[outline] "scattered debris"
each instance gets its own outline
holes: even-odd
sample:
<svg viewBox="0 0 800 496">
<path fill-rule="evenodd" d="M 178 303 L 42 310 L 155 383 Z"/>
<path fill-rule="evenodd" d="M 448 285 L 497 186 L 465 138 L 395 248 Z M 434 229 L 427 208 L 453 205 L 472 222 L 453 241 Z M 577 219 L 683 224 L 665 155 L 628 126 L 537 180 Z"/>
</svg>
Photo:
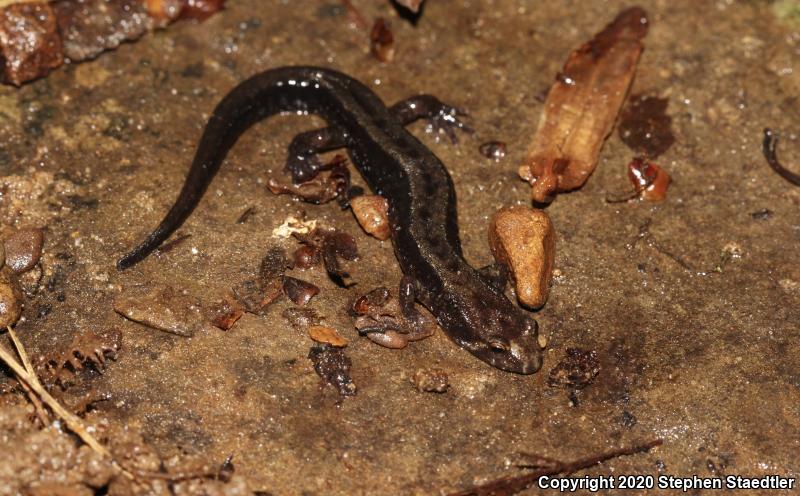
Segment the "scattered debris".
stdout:
<svg viewBox="0 0 800 496">
<path fill-rule="evenodd" d="M 287 308 L 281 314 L 292 326 L 296 330 L 304 330 L 313 325 L 317 325 L 322 321 L 322 317 L 317 314 L 315 310 L 308 308 Z"/>
<path fill-rule="evenodd" d="M 365 232 L 382 241 L 388 239 L 391 234 L 391 230 L 388 215 L 388 202 L 384 197 L 377 195 L 362 195 L 350 199 L 350 205 L 355 216 L 359 224 Z"/>
<path fill-rule="evenodd" d="M 209 312 L 209 319 L 212 325 L 222 330 L 229 330 L 241 317 L 244 314 L 245 308 L 233 295 L 227 294 L 222 299 L 210 307 Z"/>
<path fill-rule="evenodd" d="M 757 220 L 767 220 L 775 213 L 771 210 L 766 208 L 751 213 L 750 215 L 752 219 Z"/>
<path fill-rule="evenodd" d="M 284 238 L 288 238 L 296 234 L 307 234 L 317 228 L 317 220 L 313 219 L 311 220 L 299 219 L 293 216 L 288 216 L 281 225 L 274 229 L 272 233 L 272 237 Z"/>
<path fill-rule="evenodd" d="M 10 326 L 16 323 L 20 317 L 22 312 L 22 290 L 17 276 L 9 266 L 3 266 L 0 270 L 0 329 Z"/>
<path fill-rule="evenodd" d="M 361 336 L 365 336 L 376 344 L 393 349 L 401 349 L 406 347 L 409 342 L 421 340 L 432 335 L 435 330 L 434 320 L 428 313 L 418 310 L 413 301 L 413 297 L 406 288 L 408 282 L 405 278 L 401 283 L 400 297 L 392 297 L 391 293 L 384 287 L 377 288 L 357 298 L 351 306 L 350 311 L 356 317 L 355 326 Z"/>
<path fill-rule="evenodd" d="M 308 268 L 316 264 L 321 257 L 329 277 L 340 287 L 348 287 L 354 284 L 350 280 L 350 274 L 341 267 L 340 259 L 348 261 L 355 261 L 359 258 L 356 240 L 348 234 L 340 231 L 317 228 L 307 234 L 294 234 L 295 238 L 304 245 L 301 253 L 295 252 L 293 259 L 303 267 Z"/>
<path fill-rule="evenodd" d="M 39 358 L 37 368 L 45 371 L 46 382 L 59 385 L 63 390 L 71 384 L 73 379 L 76 374 L 88 368 L 92 369 L 102 374 L 105 369 L 107 359 L 115 360 L 121 347 L 121 332 L 117 329 L 112 329 L 101 336 L 90 330 L 84 330 L 75 335 L 71 343 L 66 350 L 60 353 L 44 355 Z"/>
<path fill-rule="evenodd" d="M 265 290 L 257 279 L 253 278 L 241 282 L 232 288 L 234 296 L 246 312 L 254 314 L 260 314 L 263 309 L 278 299 L 283 294 L 282 283 L 282 279 L 279 279 L 279 283 L 276 287 Z"/>
<path fill-rule="evenodd" d="M 800 174 L 792 172 L 784 167 L 778 160 L 776 151 L 779 138 L 778 133 L 773 132 L 770 128 L 764 128 L 764 137 L 762 149 L 765 158 L 772 169 L 787 181 L 794 185 L 800 186 Z"/>
<path fill-rule="evenodd" d="M 653 448 L 663 444 L 663 440 L 657 439 L 652 441 L 629 447 L 618 449 L 568 462 L 563 462 L 547 457 L 539 455 L 527 454 L 528 462 L 519 467 L 532 471 L 523 475 L 505 477 L 461 491 L 449 494 L 449 496 L 512 496 L 521 492 L 535 484 L 543 476 L 552 476 L 556 475 L 567 476 L 576 472 L 593 467 L 611 459 L 626 456 L 647 452 Z"/>
<path fill-rule="evenodd" d="M 19 362 L 0 344 L 0 358 L 7 366 L 11 368 L 20 383 L 25 383 L 26 387 L 32 391 L 31 397 L 36 397 L 49 407 L 57 416 L 63 420 L 67 428 L 77 435 L 85 443 L 102 458 L 113 460 L 110 452 L 102 445 L 96 439 L 86 428 L 80 419 L 62 407 L 46 390 L 42 385 L 28 357 L 26 350 L 18 339 L 13 329 L 9 325 L 7 329 L 20 359 Z M 131 477 L 130 473 L 125 470 L 115 462 L 112 462 L 118 470 Z"/>
<path fill-rule="evenodd" d="M 555 254 L 555 231 L 547 213 L 543 211 L 522 206 L 504 207 L 493 216 L 489 232 L 489 241 L 492 252 L 496 260 L 510 269 L 510 274 L 514 282 L 517 299 L 523 305 L 530 308 L 538 308 L 544 305 L 548 297 L 552 276 Z"/>
<path fill-rule="evenodd" d="M 43 76 L 62 65 L 64 61 L 77 62 L 94 58 L 104 51 L 116 49 L 123 42 L 134 41 L 150 30 L 164 27 L 176 19 L 193 19 L 202 20 L 223 8 L 224 0 L 70 0 L 66 1 L 34 1 L 16 2 L 0 7 L 0 64 L 3 81 L 17 86 Z"/>
<path fill-rule="evenodd" d="M 31 228 L 17 230 L 3 241 L 5 256 L 5 264 L 8 266 L 18 275 L 32 269 L 38 262 L 42 254 L 43 240 L 43 233 L 41 229 Z"/>
<path fill-rule="evenodd" d="M 387 63 L 393 61 L 395 54 L 395 50 L 394 37 L 389 24 L 385 19 L 379 17 L 375 21 L 370 33 L 370 47 L 372 55 L 381 62 Z"/>
<path fill-rule="evenodd" d="M 660 167 L 655 164 L 640 157 L 636 157 L 628 164 L 628 177 L 635 189 L 635 195 L 645 200 L 654 202 L 663 201 L 666 197 L 666 193 L 671 181 L 670 176 Z"/>
<path fill-rule="evenodd" d="M 48 74 L 51 70 L 60 66 L 63 62 L 63 53 L 61 39 L 59 35 L 55 12 L 49 3 L 16 3 L 0 9 L 0 63 L 3 72 L 2 77 L 4 82 L 19 86 L 26 82 Z"/>
<path fill-rule="evenodd" d="M 594 170 L 601 147 L 611 131 L 631 82 L 643 47 L 641 41 L 647 32 L 648 23 L 645 11 L 637 6 L 621 12 L 613 22 L 591 40 L 572 52 L 548 95 L 535 137 L 519 170 L 519 175 L 532 185 L 532 199 L 539 203 L 549 203 L 557 193 L 573 190 L 582 186 Z"/>
<path fill-rule="evenodd" d="M 344 338 L 334 329 L 329 327 L 317 325 L 313 325 L 308 327 L 308 333 L 311 339 L 319 343 L 326 344 L 336 347 L 347 347 L 348 341 Z"/>
<path fill-rule="evenodd" d="M 245 223 L 254 215 L 256 211 L 255 207 L 251 206 L 250 206 L 237 218 L 236 223 L 237 224 L 243 224 Z"/>
<path fill-rule="evenodd" d="M 313 175 L 307 180 L 299 183 L 289 182 L 280 182 L 274 178 L 270 178 L 267 185 L 268 189 L 275 195 L 290 194 L 306 202 L 317 204 L 323 204 L 337 198 L 343 198 L 350 186 L 350 173 L 347 167 L 347 159 L 342 155 L 336 155 L 330 162 L 315 167 Z"/>
<path fill-rule="evenodd" d="M 551 387 L 561 387 L 576 390 L 583 389 L 593 382 L 600 370 L 599 361 L 597 357 L 596 351 L 586 351 L 576 348 L 568 348 L 564 359 L 551 369 L 548 379 L 548 385 Z"/>
<path fill-rule="evenodd" d="M 395 0 L 398 4 L 408 9 L 413 13 L 419 13 L 420 7 L 424 0 Z"/>
<path fill-rule="evenodd" d="M 306 305 L 313 297 L 319 293 L 320 289 L 313 284 L 303 280 L 288 276 L 283 277 L 283 292 L 295 305 Z"/>
<path fill-rule="evenodd" d="M 497 141 L 490 141 L 484 143 L 479 146 L 479 151 L 485 158 L 493 159 L 496 163 L 506 156 L 507 146 L 505 142 Z"/>
<path fill-rule="evenodd" d="M 642 95 L 632 95 L 628 103 L 620 114 L 620 121 L 618 125 L 618 133 L 622 141 L 636 153 L 644 156 L 649 159 L 654 159 L 661 155 L 673 145 L 675 141 L 671 128 L 672 118 L 665 113 L 669 103 L 669 99 Z"/>
<path fill-rule="evenodd" d="M 198 306 L 171 287 L 146 286 L 127 291 L 114 300 L 114 310 L 125 318 L 156 329 L 185 337 L 190 337 L 199 331 L 209 328 Z"/>
<path fill-rule="evenodd" d="M 420 368 L 411 376 L 411 381 L 420 392 L 426 392 L 445 393 L 450 387 L 448 374 L 444 370 L 437 368 Z"/>
<path fill-rule="evenodd" d="M 325 383 L 334 386 L 339 393 L 340 397 L 355 395 L 357 390 L 356 386 L 353 382 L 349 374 L 352 363 L 350 359 L 341 348 L 337 348 L 326 344 L 316 344 L 310 348 L 308 358 L 312 360 L 316 372 Z"/>
</svg>

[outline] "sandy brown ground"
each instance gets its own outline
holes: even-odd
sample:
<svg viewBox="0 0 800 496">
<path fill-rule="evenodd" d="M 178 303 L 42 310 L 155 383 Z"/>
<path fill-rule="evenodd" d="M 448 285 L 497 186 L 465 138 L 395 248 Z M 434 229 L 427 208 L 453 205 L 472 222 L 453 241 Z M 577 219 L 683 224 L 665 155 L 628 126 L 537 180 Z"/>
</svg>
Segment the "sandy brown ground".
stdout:
<svg viewBox="0 0 800 496">
<path fill-rule="evenodd" d="M 642 0 L 652 22 L 632 92 L 668 97 L 676 143 L 658 161 L 675 180 L 665 203 L 606 204 L 605 196 L 626 189 L 625 166 L 633 154 L 614 133 L 605 145 L 597 171 L 581 191 L 559 197 L 548 209 L 558 232 L 555 282 L 547 306 L 536 315 L 548 343 L 543 372 L 523 377 L 492 369 L 455 346 L 441 333 L 398 352 L 382 348 L 357 335 L 343 308 L 355 293 L 334 286 L 318 268 L 300 275 L 323 288 L 311 305 L 347 338 L 358 394 L 339 403 L 332 388 L 322 388 L 307 356 L 310 340 L 280 317 L 289 301 L 276 302 L 265 316 L 245 315 L 231 331 L 203 332 L 188 340 L 123 320 L 111 307 L 120 290 L 148 281 L 172 285 L 208 303 L 256 268 L 268 245 L 296 246 L 270 236 L 274 227 L 298 212 L 356 235 L 363 256 L 352 272 L 363 290 L 400 279 L 391 244 L 366 237 L 348 213 L 331 204 L 316 207 L 267 193 L 264 182 L 282 166 L 290 137 L 321 122 L 299 117 L 275 118 L 257 125 L 240 140 L 196 212 L 181 230 L 192 237 L 174 250 L 119 274 L 113 263 L 156 224 L 177 195 L 205 120 L 219 99 L 238 82 L 261 70 L 289 64 L 316 64 L 338 68 L 368 83 L 388 103 L 419 93 L 431 93 L 469 110 L 478 135 L 464 138 L 458 147 L 436 142 L 418 125 L 411 127 L 448 166 L 457 187 L 462 240 L 467 257 L 478 266 L 491 261 L 485 234 L 489 217 L 499 206 L 528 203 L 529 186 L 516 178 L 516 167 L 539 119 L 542 95 L 569 52 L 631 4 L 623 1 L 430 1 L 415 28 L 383 3 L 356 1 L 369 19 L 381 14 L 391 20 L 399 52 L 394 63 L 380 64 L 369 55 L 364 33 L 352 27 L 334 2 L 240 0 L 203 24 L 181 23 L 87 63 L 68 67 L 21 89 L 0 87 L 0 163 L 2 174 L 52 178 L 58 190 L 21 203 L 22 213 L 10 213 L 9 196 L 0 197 L 5 222 L 46 226 L 45 280 L 16 329 L 34 356 L 65 347 L 79 329 L 121 329 L 124 347 L 103 376 L 83 378 L 112 400 L 101 403 L 88 420 L 134 431 L 164 460 L 178 455 L 216 465 L 233 452 L 240 486 L 281 495 L 344 494 L 439 494 L 517 471 L 509 464 L 521 450 L 567 460 L 625 444 L 663 437 L 665 445 L 647 454 L 615 460 L 589 473 L 797 475 L 800 468 L 800 269 L 798 258 L 800 191 L 770 171 L 759 151 L 764 126 L 784 131 L 779 153 L 787 165 L 800 164 L 800 27 L 777 20 L 767 2 Z M 602 371 L 573 406 L 564 390 L 547 387 L 547 374 L 571 346 L 597 351 Z M 418 393 L 408 379 L 419 367 L 446 369 L 453 387 L 443 395 Z M 478 145 L 490 138 L 508 142 L 510 154 L 497 165 L 478 154 Z M 20 474 L 5 473 L 7 488 L 27 484 Z M 245 225 L 234 222 L 249 205 L 257 212 Z M 750 216 L 764 208 L 773 212 L 766 220 Z M 649 224 L 650 236 L 640 239 L 640 228 Z"/>
</svg>

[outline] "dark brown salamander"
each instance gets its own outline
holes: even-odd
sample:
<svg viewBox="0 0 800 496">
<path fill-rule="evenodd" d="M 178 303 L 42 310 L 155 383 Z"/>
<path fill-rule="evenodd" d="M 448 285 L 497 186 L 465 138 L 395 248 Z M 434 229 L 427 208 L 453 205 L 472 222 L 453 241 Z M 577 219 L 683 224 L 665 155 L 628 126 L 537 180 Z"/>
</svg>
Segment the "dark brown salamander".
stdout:
<svg viewBox="0 0 800 496">
<path fill-rule="evenodd" d="M 450 338 L 482 360 L 500 369 L 523 374 L 535 373 L 542 364 L 542 353 L 537 340 L 538 324 L 463 259 L 458 232 L 455 191 L 447 169 L 433 153 L 404 128 L 404 124 L 425 116 L 435 125 L 461 126 L 456 117 L 458 111 L 429 96 L 420 96 L 388 109 L 369 88 L 344 74 L 327 69 L 310 67 L 284 67 L 266 71 L 247 80 L 232 90 L 215 109 L 205 129 L 187 178 L 176 202 L 159 226 L 137 247 L 118 262 L 118 269 L 124 269 L 142 260 L 172 234 L 193 211 L 236 139 L 255 122 L 281 112 L 306 112 L 321 115 L 332 127 L 300 134 L 291 144 L 288 165 L 297 182 L 313 175 L 318 164 L 315 152 L 347 146 L 354 163 L 372 189 L 388 200 L 393 244 L 401 269 L 413 282 L 414 297 L 431 311 Z"/>
</svg>

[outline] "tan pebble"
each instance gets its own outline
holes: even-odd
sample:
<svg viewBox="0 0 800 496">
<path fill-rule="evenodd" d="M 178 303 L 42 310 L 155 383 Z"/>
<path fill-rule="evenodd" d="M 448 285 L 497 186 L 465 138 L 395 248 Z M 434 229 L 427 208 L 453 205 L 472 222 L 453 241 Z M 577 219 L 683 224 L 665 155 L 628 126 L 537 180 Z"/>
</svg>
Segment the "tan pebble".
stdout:
<svg viewBox="0 0 800 496">
<path fill-rule="evenodd" d="M 20 229 L 7 238 L 4 242 L 5 255 L 6 265 L 10 267 L 17 275 L 29 270 L 37 264 L 41 256 L 43 243 L 43 233 L 41 229 L 29 228 L 31 229 Z"/>
<path fill-rule="evenodd" d="M 322 326 L 314 325 L 309 327 L 308 333 L 312 340 L 321 343 L 325 343 L 335 347 L 347 347 L 348 341 L 344 338 L 333 328 Z"/>
<path fill-rule="evenodd" d="M 388 203 L 386 199 L 378 195 L 363 195 L 351 199 L 351 207 L 358 222 L 365 231 L 369 234 L 380 240 L 385 240 L 389 238 L 391 232 L 388 219 Z"/>
<path fill-rule="evenodd" d="M 507 265 L 510 269 L 519 302 L 523 305 L 532 308 L 539 308 L 546 302 L 552 277 L 555 251 L 555 232 L 548 215 L 543 211 L 523 206 L 504 207 L 494 215 L 490 226 L 489 239 L 491 250 L 496 260 Z"/>
<path fill-rule="evenodd" d="M 0 329 L 3 329 L 16 323 L 21 314 L 22 308 L 22 292 L 16 275 L 9 267 L 3 267 L 0 271 Z"/>
<path fill-rule="evenodd" d="M 428 392 L 445 393 L 450 387 L 448 374 L 444 370 L 437 368 L 428 368 L 430 369 L 419 368 L 411 378 L 411 381 L 420 392 Z"/>
<path fill-rule="evenodd" d="M 541 349 L 545 349 L 547 345 L 547 339 L 544 335 L 540 334 L 539 334 L 537 338 L 538 344 L 539 345 Z"/>
</svg>

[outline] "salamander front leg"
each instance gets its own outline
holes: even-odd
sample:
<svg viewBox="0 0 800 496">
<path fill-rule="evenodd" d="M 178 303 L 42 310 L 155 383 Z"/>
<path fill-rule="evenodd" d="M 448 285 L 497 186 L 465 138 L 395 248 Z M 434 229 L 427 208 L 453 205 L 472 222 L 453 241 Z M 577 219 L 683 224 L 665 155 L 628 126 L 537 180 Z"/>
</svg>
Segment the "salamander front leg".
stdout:
<svg viewBox="0 0 800 496">
<path fill-rule="evenodd" d="M 340 129 L 333 127 L 327 127 L 302 133 L 295 136 L 288 148 L 288 155 L 284 171 L 291 173 L 293 183 L 298 184 L 305 182 L 313 178 L 320 172 L 325 170 L 325 166 L 319 158 L 318 154 L 346 147 L 346 134 Z"/>
<path fill-rule="evenodd" d="M 411 97 L 397 103 L 390 107 L 390 111 L 402 122 L 404 126 L 420 119 L 425 119 L 428 123 L 425 131 L 436 134 L 436 140 L 440 134 L 446 134 L 453 144 L 458 142 L 456 129 L 469 133 L 474 133 L 473 129 L 464 123 L 460 118 L 466 116 L 467 112 L 462 109 L 447 104 L 432 95 L 423 94 Z"/>
</svg>

